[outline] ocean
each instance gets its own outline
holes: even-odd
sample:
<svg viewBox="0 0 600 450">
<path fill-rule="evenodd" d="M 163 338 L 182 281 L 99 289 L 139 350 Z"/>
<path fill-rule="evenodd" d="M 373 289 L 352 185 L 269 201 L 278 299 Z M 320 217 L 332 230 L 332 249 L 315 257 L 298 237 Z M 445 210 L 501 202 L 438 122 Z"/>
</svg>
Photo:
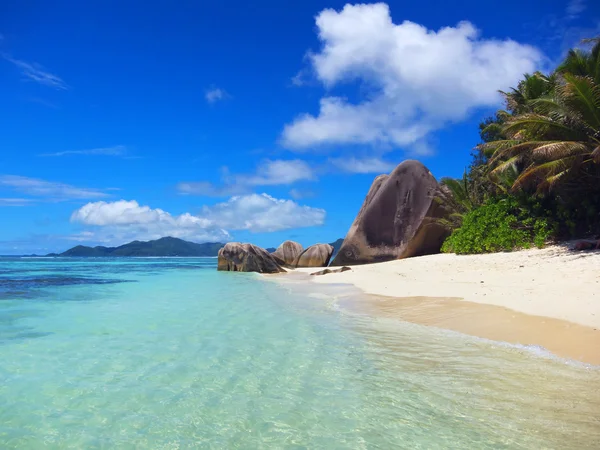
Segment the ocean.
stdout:
<svg viewBox="0 0 600 450">
<path fill-rule="evenodd" d="M 555 358 L 540 349 L 503 344 L 390 319 L 370 317 L 341 309 L 332 287 L 272 283 L 255 274 L 216 272 L 216 258 L 133 258 L 111 259 L 31 258 L 0 258 L 0 449 L 185 449 L 190 448 L 239 449 L 562 449 L 593 449 L 600 444 L 600 368 Z"/>
</svg>

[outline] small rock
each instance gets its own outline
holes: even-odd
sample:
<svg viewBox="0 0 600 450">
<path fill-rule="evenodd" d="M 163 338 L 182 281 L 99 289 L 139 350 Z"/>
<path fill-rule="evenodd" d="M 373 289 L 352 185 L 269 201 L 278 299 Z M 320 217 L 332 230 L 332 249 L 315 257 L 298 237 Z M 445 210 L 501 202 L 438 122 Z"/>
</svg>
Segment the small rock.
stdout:
<svg viewBox="0 0 600 450">
<path fill-rule="evenodd" d="M 353 270 L 349 267 L 345 266 L 338 269 L 333 270 L 329 269 L 325 269 L 321 271 L 316 272 L 309 274 L 312 276 L 316 276 L 329 274 L 334 273 L 339 273 L 351 270 Z"/>
</svg>

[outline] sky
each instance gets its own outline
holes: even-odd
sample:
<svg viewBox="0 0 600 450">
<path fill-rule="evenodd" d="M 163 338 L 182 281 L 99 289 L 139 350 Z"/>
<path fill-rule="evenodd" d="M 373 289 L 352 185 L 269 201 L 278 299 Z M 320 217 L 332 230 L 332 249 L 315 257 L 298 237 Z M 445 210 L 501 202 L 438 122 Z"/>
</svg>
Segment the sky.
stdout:
<svg viewBox="0 0 600 450">
<path fill-rule="evenodd" d="M 41 254 L 65 250 L 75 245 L 119 245 L 131 241 L 173 236 L 197 242 L 244 241 L 270 248 L 289 238 L 306 245 L 344 237 L 376 175 L 389 172 L 404 159 L 420 159 L 437 178 L 461 176 L 478 141 L 478 123 L 502 106 L 499 92 L 517 84 L 523 73 L 551 69 L 569 48 L 600 33 L 600 3 L 583 0 L 504 0 L 500 6 L 483 1 L 356 3 L 308 0 L 288 2 L 270 0 L 205 2 L 183 1 L 58 1 L 8 0 L 0 2 L 0 254 Z"/>
</svg>

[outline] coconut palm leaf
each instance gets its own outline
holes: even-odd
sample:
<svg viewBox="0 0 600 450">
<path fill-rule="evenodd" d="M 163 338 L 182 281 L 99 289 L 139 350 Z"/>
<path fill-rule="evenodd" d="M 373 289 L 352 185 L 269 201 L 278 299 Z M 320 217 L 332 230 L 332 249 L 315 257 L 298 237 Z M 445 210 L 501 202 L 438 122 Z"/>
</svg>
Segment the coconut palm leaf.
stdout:
<svg viewBox="0 0 600 450">
<path fill-rule="evenodd" d="M 577 135 L 570 126 L 540 114 L 532 114 L 524 114 L 516 117 L 507 123 L 504 128 L 503 131 L 507 136 L 512 137 L 520 135 L 537 136 L 543 136 L 548 133 L 553 133 L 565 135 Z"/>
<path fill-rule="evenodd" d="M 489 173 L 492 178 L 498 179 L 504 174 L 510 171 L 516 172 L 516 164 L 522 160 L 523 156 L 521 155 L 516 155 L 505 161 L 499 164 Z M 514 182 L 514 178 L 512 181 Z"/>
<path fill-rule="evenodd" d="M 512 158 L 516 155 L 527 153 L 538 146 L 555 142 L 553 141 L 537 141 L 533 141 L 519 142 L 515 144 L 508 145 L 495 152 L 493 156 L 490 160 L 490 164 L 494 165 L 504 160 Z"/>
<path fill-rule="evenodd" d="M 519 176 L 515 182 L 512 189 L 514 191 L 521 189 L 537 181 L 539 191 L 550 187 L 557 181 L 568 174 L 577 159 L 576 155 L 571 157 L 564 158 L 537 165 L 532 165 Z"/>
<path fill-rule="evenodd" d="M 532 155 L 535 160 L 554 160 L 576 155 L 590 154 L 590 148 L 585 143 L 570 141 L 557 141 L 555 142 L 550 142 L 546 143 L 540 142 L 540 145 L 532 149 Z"/>
<path fill-rule="evenodd" d="M 569 104 L 573 109 L 579 111 L 583 119 L 589 127 L 595 130 L 600 130 L 600 85 L 597 85 L 591 77 L 576 76 L 569 74 L 564 75 L 566 83 L 560 90 L 561 95 L 564 97 L 565 103 Z"/>
</svg>

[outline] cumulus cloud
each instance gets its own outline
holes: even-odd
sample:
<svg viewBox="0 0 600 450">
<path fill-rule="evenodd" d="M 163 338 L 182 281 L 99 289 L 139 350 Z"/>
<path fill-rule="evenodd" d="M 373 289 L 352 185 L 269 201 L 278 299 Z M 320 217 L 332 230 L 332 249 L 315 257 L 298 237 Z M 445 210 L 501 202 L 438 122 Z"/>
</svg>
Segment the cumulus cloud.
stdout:
<svg viewBox="0 0 600 450">
<path fill-rule="evenodd" d="M 350 173 L 365 174 L 375 173 L 378 174 L 387 173 L 391 171 L 397 164 L 374 157 L 361 159 L 353 157 L 343 157 L 341 158 L 331 158 L 329 161 L 334 167 L 344 172 Z"/>
<path fill-rule="evenodd" d="M 326 214 L 325 210 L 301 205 L 291 200 L 278 199 L 263 193 L 232 197 L 229 201 L 210 206 L 205 206 L 202 210 L 200 216 L 208 219 L 230 230 L 248 230 L 252 232 L 271 232 L 289 229 L 323 225 Z"/>
<path fill-rule="evenodd" d="M 82 155 L 105 156 L 124 156 L 127 152 L 127 148 L 121 144 L 116 146 L 81 150 L 70 150 L 51 153 L 44 153 L 37 156 L 56 157 L 72 155 Z"/>
<path fill-rule="evenodd" d="M 32 63 L 17 59 L 14 58 L 8 54 L 2 54 L 3 58 L 17 67 L 26 78 L 40 84 L 60 90 L 66 90 L 70 87 L 60 77 L 47 71 L 44 67 L 36 63 Z"/>
<path fill-rule="evenodd" d="M 71 221 L 91 228 L 72 236 L 72 239 L 81 241 L 122 242 L 128 239 L 154 239 L 166 236 L 171 236 L 199 241 L 222 241 L 231 239 L 230 230 L 246 230 L 252 232 L 269 232 L 324 224 L 325 210 L 300 205 L 293 201 L 277 199 L 266 194 L 252 194 L 233 197 L 227 201 L 210 206 L 204 206 L 196 216 L 188 213 L 173 215 L 161 209 L 156 209 L 141 205 L 133 200 L 129 201 L 123 200 L 112 202 L 101 201 L 88 203 L 72 213 Z"/>
<path fill-rule="evenodd" d="M 205 92 L 205 98 L 208 103 L 214 103 L 218 101 L 224 100 L 230 97 L 229 94 L 223 89 L 214 87 L 209 89 Z"/>
<path fill-rule="evenodd" d="M 12 189 L 18 192 L 33 196 L 47 199 L 53 201 L 60 201 L 90 199 L 100 198 L 109 196 L 108 194 L 97 189 L 89 188 L 80 188 L 67 184 L 20 176 L 10 175 L 0 175 L 0 186 L 4 186 Z"/>
<path fill-rule="evenodd" d="M 544 57 L 536 48 L 509 40 L 494 40 L 481 38 L 477 29 L 470 22 L 462 22 L 454 27 L 446 27 L 436 31 L 412 22 L 393 23 L 388 6 L 383 3 L 373 4 L 347 5 L 339 12 L 332 9 L 323 10 L 316 18 L 319 39 L 322 43 L 321 50 L 308 56 L 316 78 L 329 89 L 348 82 L 360 81 L 368 92 L 362 102 L 354 103 L 341 96 L 329 95 L 321 99 L 318 115 L 302 114 L 284 128 L 282 135 L 282 144 L 291 149 L 304 150 L 327 144 L 362 144 L 392 146 L 408 148 L 423 141 L 432 132 L 441 128 L 448 123 L 463 120 L 474 108 L 496 105 L 500 99 L 497 91 L 516 84 L 524 72 L 535 71 Z"/>
<path fill-rule="evenodd" d="M 89 203 L 73 212 L 71 216 L 71 222 L 93 227 L 93 230 L 86 230 L 70 238 L 81 241 L 118 242 L 135 239 L 148 240 L 168 236 L 191 239 L 200 241 L 225 240 L 231 238 L 228 232 L 206 219 L 194 216 L 188 213 L 175 216 L 161 209 L 153 209 L 148 206 L 139 205 L 136 201 L 119 200 L 114 202 L 108 202 L 102 201 Z"/>
<path fill-rule="evenodd" d="M 258 186 L 288 185 L 301 181 L 312 181 L 316 179 L 316 175 L 312 167 L 306 162 L 298 159 L 292 160 L 267 160 L 261 162 L 257 167 L 254 173 L 246 174 L 231 174 L 226 169 L 223 173 L 223 185 L 219 186 L 209 182 L 204 181 L 196 182 L 182 182 L 177 185 L 177 190 L 182 194 L 187 194 L 211 196 L 221 196 L 236 195 L 246 193 L 253 187 Z"/>
</svg>

